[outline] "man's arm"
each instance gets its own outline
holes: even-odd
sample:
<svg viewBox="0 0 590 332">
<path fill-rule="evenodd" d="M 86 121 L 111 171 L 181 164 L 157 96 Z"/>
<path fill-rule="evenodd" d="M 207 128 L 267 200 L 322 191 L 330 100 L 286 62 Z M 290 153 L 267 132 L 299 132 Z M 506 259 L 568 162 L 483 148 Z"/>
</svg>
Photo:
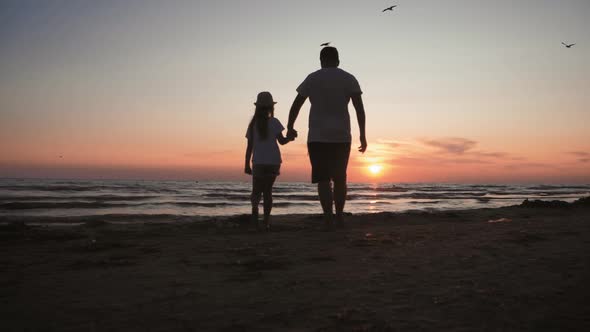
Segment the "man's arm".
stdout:
<svg viewBox="0 0 590 332">
<path fill-rule="evenodd" d="M 297 133 L 294 129 L 294 125 L 302 106 L 307 98 L 299 94 L 295 97 L 289 113 L 288 125 L 287 128 L 288 129 L 287 136 L 288 138 L 296 137 L 296 133 Z"/>
<path fill-rule="evenodd" d="M 365 124 L 366 120 L 364 107 L 362 99 L 361 94 L 356 94 L 351 96 L 352 102 L 354 107 L 356 111 L 357 119 L 359 126 L 360 138 L 361 146 L 357 149 L 362 153 L 366 152 L 367 146 L 366 136 L 365 129 Z"/>
<path fill-rule="evenodd" d="M 252 140 L 248 138 L 247 143 L 248 141 L 247 145 L 245 157 L 245 165 L 244 172 L 247 174 L 252 174 L 251 163 L 252 150 L 253 150 Z"/>
</svg>

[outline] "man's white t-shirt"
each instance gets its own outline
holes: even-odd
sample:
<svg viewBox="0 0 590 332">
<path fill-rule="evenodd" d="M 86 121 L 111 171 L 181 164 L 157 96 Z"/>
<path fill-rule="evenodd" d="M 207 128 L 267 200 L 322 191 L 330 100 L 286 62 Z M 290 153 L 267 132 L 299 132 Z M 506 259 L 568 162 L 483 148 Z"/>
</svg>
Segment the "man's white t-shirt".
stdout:
<svg viewBox="0 0 590 332">
<path fill-rule="evenodd" d="M 277 136 L 285 129 L 278 119 L 273 117 L 268 119 L 268 133 L 266 139 L 261 139 L 256 128 L 256 123 L 254 122 L 252 126 L 247 129 L 246 138 L 253 139 L 253 156 L 252 163 L 255 164 L 276 165 L 280 165 L 282 161 L 279 147 L 277 143 Z"/>
<path fill-rule="evenodd" d="M 350 118 L 348 110 L 348 106 L 351 96 L 362 93 L 358 82 L 354 76 L 343 70 L 336 67 L 323 68 L 310 74 L 298 87 L 297 91 L 301 96 L 309 97 L 311 105 L 309 117 L 309 123 L 308 142 L 332 142 L 337 143 L 342 142 L 347 143 L 351 142 L 351 133 Z"/>
</svg>

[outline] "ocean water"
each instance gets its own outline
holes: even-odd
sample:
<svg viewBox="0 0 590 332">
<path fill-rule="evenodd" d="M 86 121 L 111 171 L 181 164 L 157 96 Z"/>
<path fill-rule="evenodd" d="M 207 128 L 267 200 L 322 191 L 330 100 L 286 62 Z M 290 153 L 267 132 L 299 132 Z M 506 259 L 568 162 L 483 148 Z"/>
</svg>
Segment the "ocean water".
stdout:
<svg viewBox="0 0 590 332">
<path fill-rule="evenodd" d="M 35 180 L 3 179 L 0 183 L 0 220 L 43 220 L 47 218 L 73 220 L 81 216 L 104 216 L 105 221 L 112 217 L 139 217 L 151 215 L 207 217 L 212 216 L 226 216 L 250 213 L 249 195 L 252 185 L 248 182 L 145 181 L 127 181 Z M 406 184 L 386 183 L 374 184 L 354 183 L 349 185 L 346 212 L 365 213 L 423 210 L 427 211 L 507 206 L 519 204 L 525 199 L 558 200 L 571 201 L 590 195 L 590 185 L 509 185 L 429 184 Z M 307 183 L 291 183 L 277 182 L 274 189 L 274 203 L 273 214 L 315 214 L 321 212 L 315 186 Z"/>
</svg>

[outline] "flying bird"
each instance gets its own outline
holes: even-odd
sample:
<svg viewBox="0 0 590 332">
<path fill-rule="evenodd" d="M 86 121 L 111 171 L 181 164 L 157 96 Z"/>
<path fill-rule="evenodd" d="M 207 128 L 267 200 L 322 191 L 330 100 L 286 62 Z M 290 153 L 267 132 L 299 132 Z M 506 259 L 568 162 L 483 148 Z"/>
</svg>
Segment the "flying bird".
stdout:
<svg viewBox="0 0 590 332">
<path fill-rule="evenodd" d="M 394 8 L 398 6 L 396 5 L 392 5 L 394 6 L 391 6 L 382 10 L 382 12 L 391 11 L 393 11 Z"/>
<path fill-rule="evenodd" d="M 565 47 L 569 49 L 570 48 L 575 45 L 577 44 L 573 43 L 575 44 L 567 44 L 563 42 L 562 43 Z"/>
<path fill-rule="evenodd" d="M 330 42 L 326 42 L 324 44 L 323 42 L 320 46 L 322 47 L 331 45 L 330 44 Z"/>
</svg>

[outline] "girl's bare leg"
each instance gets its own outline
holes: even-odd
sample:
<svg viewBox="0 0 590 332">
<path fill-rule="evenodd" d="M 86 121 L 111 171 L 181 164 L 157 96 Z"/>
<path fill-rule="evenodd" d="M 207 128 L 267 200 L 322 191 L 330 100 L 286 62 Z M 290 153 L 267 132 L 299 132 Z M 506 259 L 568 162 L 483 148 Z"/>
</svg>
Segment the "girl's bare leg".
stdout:
<svg viewBox="0 0 590 332">
<path fill-rule="evenodd" d="M 257 225 L 258 221 L 259 209 L 259 205 L 264 186 L 263 178 L 257 177 L 253 177 L 253 185 L 252 189 L 251 198 L 252 210 L 251 221 Z"/>
<path fill-rule="evenodd" d="M 271 177 L 266 177 L 264 183 L 263 191 L 264 199 L 264 224 L 267 230 L 271 229 L 270 228 L 270 216 L 272 208 L 273 201 L 272 194 L 272 190 L 276 177 L 275 176 Z"/>
</svg>

